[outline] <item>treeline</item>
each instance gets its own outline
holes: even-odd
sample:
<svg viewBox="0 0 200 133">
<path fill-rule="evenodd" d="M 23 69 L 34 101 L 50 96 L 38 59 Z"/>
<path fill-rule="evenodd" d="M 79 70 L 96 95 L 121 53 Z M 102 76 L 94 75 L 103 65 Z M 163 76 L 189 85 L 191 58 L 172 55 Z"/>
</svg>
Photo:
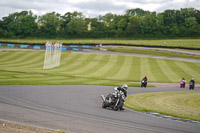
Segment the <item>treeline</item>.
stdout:
<svg viewBox="0 0 200 133">
<path fill-rule="evenodd" d="M 24 38 L 28 37 L 55 38 L 136 38 L 134 39 L 143 38 L 180 38 L 187 37 L 191 38 L 200 37 L 200 11 L 196 9 L 192 8 L 185 8 L 178 10 L 166 10 L 161 13 L 151 12 L 137 8 L 135 9 L 131 9 L 126 11 L 125 15 L 120 15 L 109 13 L 103 16 L 100 16 L 96 18 L 85 17 L 81 12 L 68 12 L 63 15 L 55 12 L 47 13 L 41 16 L 34 15 L 31 11 L 25 11 L 13 13 L 8 16 L 4 17 L 0 21 L 0 37 Z"/>
</svg>

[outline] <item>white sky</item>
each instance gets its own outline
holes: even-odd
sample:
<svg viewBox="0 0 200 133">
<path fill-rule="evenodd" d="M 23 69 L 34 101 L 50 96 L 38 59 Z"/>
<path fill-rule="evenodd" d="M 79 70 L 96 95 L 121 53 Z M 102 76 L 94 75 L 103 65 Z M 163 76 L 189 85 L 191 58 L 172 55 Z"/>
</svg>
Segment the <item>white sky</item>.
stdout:
<svg viewBox="0 0 200 133">
<path fill-rule="evenodd" d="M 162 12 L 165 10 L 170 9 L 191 8 L 195 8 L 199 10 L 200 10 L 200 0 L 0 0 L 0 20 L 1 18 L 7 16 L 11 13 L 18 12 L 26 10 L 27 11 L 32 10 L 33 13 L 39 16 L 44 14 L 48 12 L 52 12 L 54 11 L 63 15 L 68 12 L 71 12 L 76 11 L 81 12 L 88 17 L 97 17 L 100 15 L 104 15 L 107 13 L 124 14 L 127 9 L 141 8 L 142 9 L 150 11 Z"/>
</svg>

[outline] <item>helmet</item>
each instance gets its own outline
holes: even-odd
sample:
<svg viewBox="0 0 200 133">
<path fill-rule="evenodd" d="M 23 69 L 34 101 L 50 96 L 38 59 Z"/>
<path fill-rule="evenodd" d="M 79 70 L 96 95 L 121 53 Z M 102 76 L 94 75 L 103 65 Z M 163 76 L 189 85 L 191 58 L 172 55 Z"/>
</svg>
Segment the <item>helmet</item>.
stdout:
<svg viewBox="0 0 200 133">
<path fill-rule="evenodd" d="M 128 85 L 127 84 L 123 84 L 122 88 L 123 88 L 127 90 L 128 89 Z"/>
<path fill-rule="evenodd" d="M 194 80 L 194 78 L 191 79 Z"/>
</svg>

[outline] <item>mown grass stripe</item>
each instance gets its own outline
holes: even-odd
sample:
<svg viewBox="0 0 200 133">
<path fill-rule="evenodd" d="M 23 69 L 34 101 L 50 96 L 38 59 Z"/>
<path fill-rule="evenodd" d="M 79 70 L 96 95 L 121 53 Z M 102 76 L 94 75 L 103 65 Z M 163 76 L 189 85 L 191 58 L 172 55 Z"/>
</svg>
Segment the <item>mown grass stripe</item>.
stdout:
<svg viewBox="0 0 200 133">
<path fill-rule="evenodd" d="M 17 51 L 13 52 L 15 51 L 11 52 L 7 52 L 7 56 L 4 56 L 2 60 L 0 61 L 5 64 L 16 60 L 18 57 L 22 56 L 27 52 L 20 52 L 22 51 L 18 52 L 20 51 L 16 52 Z"/>
<path fill-rule="evenodd" d="M 92 68 L 84 73 L 86 75 L 91 76 L 89 77 L 94 77 L 97 75 L 95 73 L 105 65 L 105 62 L 108 62 L 110 55 L 99 55 L 97 56 L 102 56 L 102 57 L 96 65 Z"/>
<path fill-rule="evenodd" d="M 7 52 L 9 51 L 0 51 L 0 62 L 4 60 L 6 56 L 7 58 L 8 54 L 10 56 L 12 55 Z M 14 54 L 13 52 L 12 54 Z"/>
<path fill-rule="evenodd" d="M 16 57 L 12 57 L 15 59 L 6 63 L 8 65 L 13 64 L 11 65 L 16 65 L 24 62 L 25 61 L 29 61 L 27 60 L 31 61 L 34 57 L 38 55 L 38 52 L 30 52 L 26 53 L 22 55 L 15 58 Z"/>
<path fill-rule="evenodd" d="M 94 60 L 97 58 L 95 57 L 99 57 L 95 54 L 94 55 L 90 55 L 85 61 L 86 62 L 83 62 L 81 66 L 83 66 L 78 68 L 79 69 L 75 69 L 75 70 L 70 72 L 71 74 L 71 72 L 74 74 L 72 75 L 77 75 L 78 74 L 79 76 L 79 73 L 89 70 L 91 68 L 95 65 Z"/>
<path fill-rule="evenodd" d="M 103 59 L 100 61 L 100 65 L 97 65 L 99 66 L 95 69 L 97 70 L 95 71 L 88 76 L 93 77 L 100 77 L 100 75 L 106 71 L 106 70 L 110 68 L 106 68 L 110 66 L 110 62 L 114 61 L 112 60 L 111 60 L 113 55 L 105 55 Z"/>
<path fill-rule="evenodd" d="M 0 53 L 1 56 L 0 57 L 1 57 L 0 60 L 0 62 L 2 62 L 12 59 L 13 55 L 14 53 L 15 55 L 15 52 L 5 51 L 1 52 Z"/>
<path fill-rule="evenodd" d="M 72 79 L 73 83 L 82 84 L 95 84 L 108 85 L 113 85 L 119 83 L 119 85 L 124 83 L 124 80 L 130 80 L 125 82 L 132 85 L 134 84 L 128 81 L 140 81 L 146 75 L 149 81 L 162 82 L 180 82 L 180 79 L 184 76 L 190 80 L 191 76 L 194 77 L 196 82 L 199 82 L 200 71 L 199 67 L 200 63 L 194 63 L 175 61 L 169 60 L 157 59 L 138 57 L 134 57 L 118 55 L 100 55 L 76 53 L 62 52 L 61 61 L 61 66 L 51 69 L 45 70 L 43 69 L 44 57 L 44 51 L 40 52 L 28 51 L 30 52 L 19 51 L 14 51 L 10 52 L 6 52 L 10 59 L 10 64 L 6 64 L 4 67 L 5 62 L 0 62 L 0 85 L 11 84 L 62 84 L 69 84 Z M 17 54 L 20 58 L 16 60 L 14 59 Z M 54 79 L 54 81 L 50 82 Z M 11 54 L 12 56 L 8 55 Z"/>
<path fill-rule="evenodd" d="M 149 58 L 150 66 L 151 71 L 155 78 L 154 83 L 155 81 L 164 82 L 169 81 L 168 77 L 167 77 L 160 67 L 157 61 L 157 59 Z"/>
<path fill-rule="evenodd" d="M 196 80 L 200 80 L 199 78 L 200 76 L 200 69 L 196 69 L 197 67 L 196 66 L 194 67 L 195 64 L 193 63 L 177 62 L 175 62 L 176 65 L 180 67 L 183 71 L 182 73 L 183 73 L 185 77 L 189 80 L 191 80 L 191 78 L 195 78 Z"/>
<path fill-rule="evenodd" d="M 144 76 L 147 76 L 148 80 L 148 81 L 155 82 L 156 81 L 154 76 L 151 70 L 150 65 L 150 61 L 149 60 L 151 59 L 142 57 L 140 59 L 140 73 L 141 71 L 140 79 L 144 78 Z"/>
<path fill-rule="evenodd" d="M 140 57 L 132 57 L 131 66 L 131 68 L 129 70 L 128 79 L 131 80 L 136 81 L 140 81 L 140 74 L 141 76 L 140 67 Z"/>
<path fill-rule="evenodd" d="M 118 55 L 110 55 L 109 58 L 108 62 L 105 62 L 105 65 L 97 71 L 95 71 L 97 72 L 93 74 L 95 74 L 97 78 L 102 78 L 103 79 L 107 78 L 107 75 L 109 75 L 108 71 L 114 66 L 117 61 L 117 59 Z"/>
<path fill-rule="evenodd" d="M 125 56 L 118 55 L 117 58 L 117 60 L 107 72 L 105 75 L 102 76 L 105 77 L 108 79 L 122 79 L 119 77 L 114 76 L 121 70 L 119 69 L 121 69 L 124 62 Z"/>
<path fill-rule="evenodd" d="M 101 66 L 101 61 L 105 59 L 106 55 L 96 55 L 96 57 L 92 60 L 91 61 L 88 65 L 88 67 L 84 68 L 82 68 L 82 71 L 76 74 L 81 75 L 89 76 L 89 75 L 97 70 L 97 68 Z"/>
<path fill-rule="evenodd" d="M 76 67 L 76 62 L 79 60 L 83 60 L 87 57 L 81 54 L 77 54 L 71 53 L 70 54 L 67 58 L 64 58 L 67 60 L 63 61 L 63 60 L 60 61 L 65 63 L 61 63 L 61 66 L 53 69 L 48 69 L 48 71 L 61 72 L 65 72 L 74 67 L 75 65 Z"/>
<path fill-rule="evenodd" d="M 122 57 L 123 62 L 122 60 L 121 63 L 119 67 L 120 68 L 112 78 L 116 79 L 125 80 L 130 80 L 128 76 L 130 71 L 132 62 L 130 61 L 132 61 L 132 57 L 130 56 L 124 56 L 124 60 Z"/>
<path fill-rule="evenodd" d="M 66 52 L 67 53 L 62 53 L 60 63 L 59 70 L 58 68 L 54 68 L 56 69 L 57 72 L 57 70 L 62 71 L 64 70 L 72 64 L 73 64 L 74 59 L 75 60 L 78 60 L 81 56 L 81 54 L 77 54 Z"/>
<path fill-rule="evenodd" d="M 157 61 L 161 69 L 164 74 L 165 76 L 166 74 L 166 76 L 168 80 L 169 81 L 166 80 L 165 82 L 177 82 L 173 80 L 177 79 L 175 80 L 180 79 L 180 76 L 175 73 L 174 70 L 173 71 L 167 62 L 170 60 L 157 59 Z"/>
<path fill-rule="evenodd" d="M 95 56 L 92 54 L 82 54 L 82 57 L 78 59 L 80 60 L 74 60 L 73 67 L 71 67 L 65 70 L 67 72 L 63 72 L 68 74 L 70 74 L 68 73 L 73 74 L 73 71 L 75 71 L 75 72 L 80 70 L 81 72 L 81 68 L 88 64 Z"/>
<path fill-rule="evenodd" d="M 32 52 L 28 54 L 23 56 L 24 57 L 19 57 L 16 61 L 9 64 L 9 67 L 22 67 L 20 66 L 27 67 L 28 65 L 31 66 L 29 65 L 34 64 L 39 63 L 37 61 L 41 59 L 45 60 L 44 59 L 43 57 L 45 57 L 40 53 L 42 52 Z"/>
<path fill-rule="evenodd" d="M 178 62 L 173 62 L 172 65 L 173 65 L 173 69 L 176 69 L 175 73 L 180 76 L 180 78 L 176 80 L 180 82 L 182 78 L 185 78 L 186 79 L 186 83 L 191 77 L 191 75 L 190 75 L 185 67 L 185 63 L 183 62 L 182 62 L 176 61 Z"/>
</svg>

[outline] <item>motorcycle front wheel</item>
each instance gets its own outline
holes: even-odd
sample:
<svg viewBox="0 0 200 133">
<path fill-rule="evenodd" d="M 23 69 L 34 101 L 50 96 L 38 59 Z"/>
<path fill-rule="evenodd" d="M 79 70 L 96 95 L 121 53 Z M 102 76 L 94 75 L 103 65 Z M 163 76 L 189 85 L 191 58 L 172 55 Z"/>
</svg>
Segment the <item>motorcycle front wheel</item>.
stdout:
<svg viewBox="0 0 200 133">
<path fill-rule="evenodd" d="M 107 106 L 105 102 L 102 103 L 102 108 L 106 108 Z"/>
</svg>

